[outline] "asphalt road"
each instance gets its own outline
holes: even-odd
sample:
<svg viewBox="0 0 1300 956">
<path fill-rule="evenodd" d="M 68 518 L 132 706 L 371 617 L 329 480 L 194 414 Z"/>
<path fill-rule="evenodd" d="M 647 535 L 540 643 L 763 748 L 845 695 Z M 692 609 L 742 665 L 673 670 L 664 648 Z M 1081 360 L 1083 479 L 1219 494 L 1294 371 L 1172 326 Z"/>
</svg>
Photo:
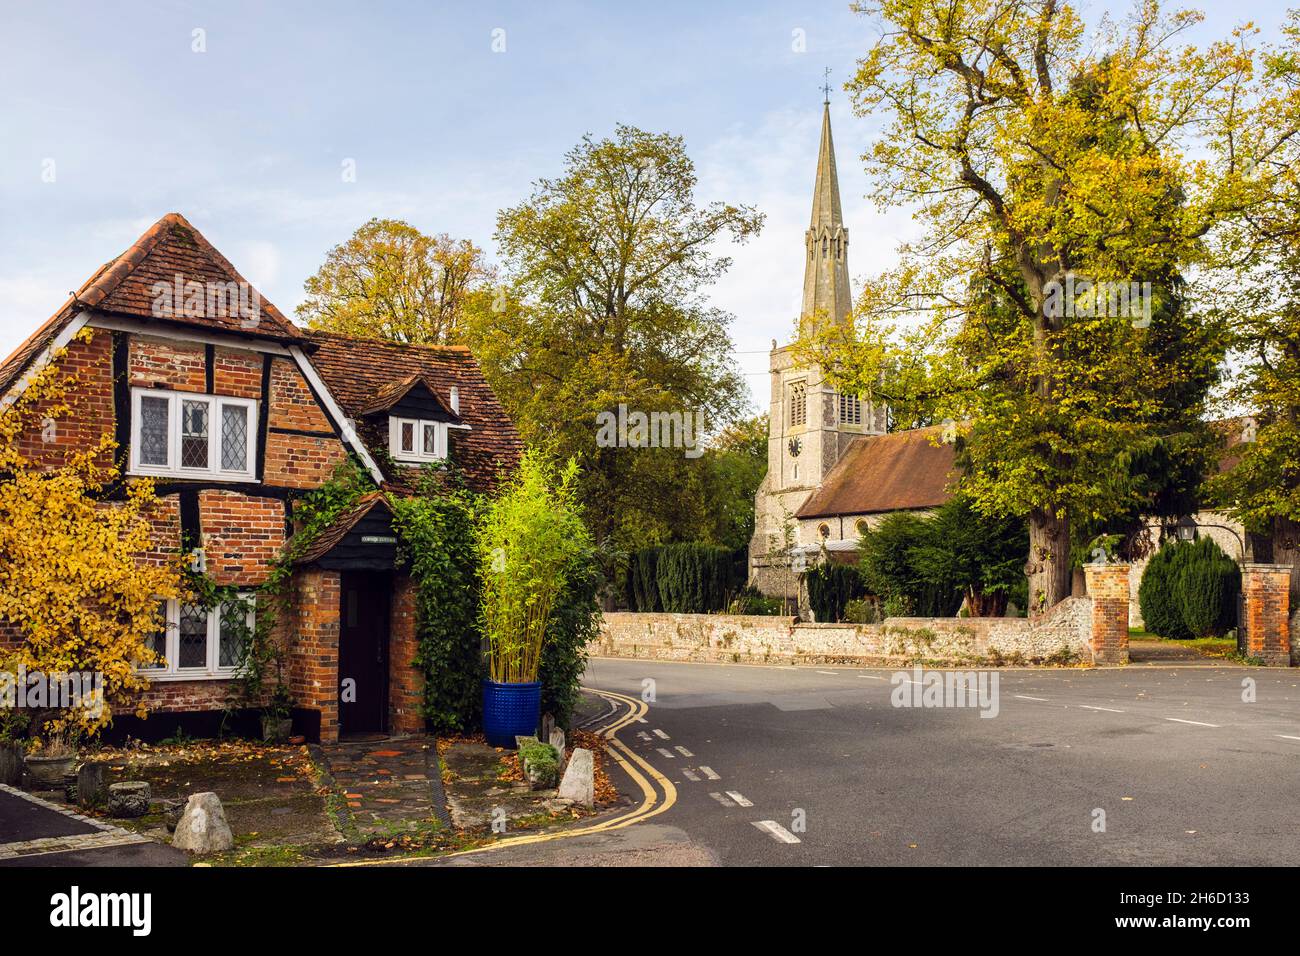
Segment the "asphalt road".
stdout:
<svg viewBox="0 0 1300 956">
<path fill-rule="evenodd" d="M 893 707 L 894 670 L 697 664 L 598 659 L 589 665 L 585 685 L 642 699 L 651 685 L 654 698 L 644 719 L 618 735 L 676 786 L 676 802 L 654 820 L 672 845 L 725 865 L 1248 865 L 1300 863 L 1300 825 L 1296 814 L 1300 777 L 1300 673 L 1284 670 L 1211 665 L 1109 669 L 1001 669 L 998 674 L 997 715 L 981 718 L 979 707 Z M 1244 679 L 1254 680 L 1255 702 L 1243 702 Z"/>
</svg>

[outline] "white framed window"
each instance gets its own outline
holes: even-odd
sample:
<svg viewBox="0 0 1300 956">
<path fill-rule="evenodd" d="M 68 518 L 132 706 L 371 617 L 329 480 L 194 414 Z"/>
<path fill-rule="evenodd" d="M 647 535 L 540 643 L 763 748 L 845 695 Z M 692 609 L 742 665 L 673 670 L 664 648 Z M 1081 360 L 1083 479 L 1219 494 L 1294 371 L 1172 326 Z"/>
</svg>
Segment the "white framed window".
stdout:
<svg viewBox="0 0 1300 956">
<path fill-rule="evenodd" d="M 162 662 L 140 666 L 139 671 L 154 680 L 228 679 L 234 676 L 244 653 L 244 642 L 252 632 L 255 624 L 255 603 L 252 593 L 240 593 L 233 599 L 213 608 L 174 599 L 159 602 L 164 627 L 149 638 L 148 647 L 162 655 Z"/>
<path fill-rule="evenodd" d="M 447 458 L 448 423 L 427 420 L 390 417 L 390 453 L 395 460 L 407 462 L 426 462 L 440 460 Z"/>
<path fill-rule="evenodd" d="M 235 481 L 253 481 L 256 473 L 256 446 L 257 400 L 251 399 L 152 389 L 132 388 L 132 427 L 129 469 L 131 474 L 171 477 L 210 477 Z"/>
</svg>

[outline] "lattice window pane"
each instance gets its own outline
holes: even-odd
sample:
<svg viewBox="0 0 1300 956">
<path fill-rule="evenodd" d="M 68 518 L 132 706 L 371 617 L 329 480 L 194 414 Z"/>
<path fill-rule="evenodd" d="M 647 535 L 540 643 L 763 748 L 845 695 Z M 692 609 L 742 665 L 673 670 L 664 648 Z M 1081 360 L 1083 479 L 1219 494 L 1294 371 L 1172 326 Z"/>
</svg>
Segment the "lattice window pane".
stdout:
<svg viewBox="0 0 1300 956">
<path fill-rule="evenodd" d="M 242 471 L 247 470 L 248 418 L 248 407 L 239 405 L 222 405 L 221 466 L 223 470 Z"/>
<path fill-rule="evenodd" d="M 227 603 L 222 607 L 219 631 L 218 663 L 219 667 L 236 667 L 242 658 L 247 637 L 247 619 L 248 607 L 241 601 Z"/>
<path fill-rule="evenodd" d="M 414 422 L 402 422 L 400 428 L 400 447 L 403 452 L 414 452 L 415 448 L 414 426 Z"/>
<path fill-rule="evenodd" d="M 192 401 L 182 401 L 181 467 L 209 468 L 209 406 L 208 402 Z"/>
<path fill-rule="evenodd" d="M 141 665 L 145 669 L 163 669 L 167 665 L 164 659 L 166 648 L 167 602 L 163 601 L 158 604 L 158 629 L 146 637 L 144 643 L 145 647 L 156 652 L 159 656 L 157 661 Z"/>
<path fill-rule="evenodd" d="M 437 426 L 432 423 L 425 423 L 423 426 L 423 447 L 425 455 L 436 455 L 436 440 Z"/>
<path fill-rule="evenodd" d="M 168 433 L 170 401 L 166 398 L 147 396 L 141 396 L 140 413 L 141 417 L 139 459 L 141 464 L 166 467 L 168 463 Z"/>
<path fill-rule="evenodd" d="M 180 612 L 177 667 L 182 668 L 207 668 L 207 609 L 198 604 L 182 604 Z"/>
</svg>

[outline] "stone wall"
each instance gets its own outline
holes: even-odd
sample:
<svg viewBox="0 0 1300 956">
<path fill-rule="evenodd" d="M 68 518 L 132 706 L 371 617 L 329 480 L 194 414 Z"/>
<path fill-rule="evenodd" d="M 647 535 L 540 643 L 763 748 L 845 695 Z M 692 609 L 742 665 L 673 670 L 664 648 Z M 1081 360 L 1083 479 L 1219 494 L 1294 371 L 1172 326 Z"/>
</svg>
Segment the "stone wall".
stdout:
<svg viewBox="0 0 1300 956">
<path fill-rule="evenodd" d="M 785 617 L 613 612 L 604 615 L 599 636 L 589 649 L 593 655 L 661 660 L 748 663 L 830 663 L 889 664 L 919 660 L 958 663 L 1025 662 L 1067 658 L 1092 660 L 1089 643 L 1092 606 L 1087 598 L 1069 598 L 1035 623 L 1023 618 L 892 618 L 875 625 L 833 624 L 805 624 Z"/>
</svg>

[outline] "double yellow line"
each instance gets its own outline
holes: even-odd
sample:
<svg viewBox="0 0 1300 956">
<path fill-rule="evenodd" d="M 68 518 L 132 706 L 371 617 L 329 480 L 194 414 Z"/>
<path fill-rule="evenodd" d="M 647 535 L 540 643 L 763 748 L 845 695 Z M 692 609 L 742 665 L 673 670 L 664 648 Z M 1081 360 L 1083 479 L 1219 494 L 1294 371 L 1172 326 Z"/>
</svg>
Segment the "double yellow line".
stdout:
<svg viewBox="0 0 1300 956">
<path fill-rule="evenodd" d="M 625 812 L 594 824 L 544 833 L 507 838 L 467 850 L 441 855 L 437 859 L 465 856 L 513 846 L 546 842 L 620 829 L 663 813 L 676 803 L 677 793 L 674 784 L 616 737 L 617 732 L 642 719 L 648 711 L 648 705 L 638 699 L 608 691 L 584 688 L 617 706 L 622 705 L 628 709 L 621 716 L 617 716 L 599 732 L 609 741 L 606 751 L 625 771 L 641 791 L 642 797 L 640 804 Z M 348 861 L 335 866 L 365 866 L 406 864 L 429 858 Z"/>
</svg>

